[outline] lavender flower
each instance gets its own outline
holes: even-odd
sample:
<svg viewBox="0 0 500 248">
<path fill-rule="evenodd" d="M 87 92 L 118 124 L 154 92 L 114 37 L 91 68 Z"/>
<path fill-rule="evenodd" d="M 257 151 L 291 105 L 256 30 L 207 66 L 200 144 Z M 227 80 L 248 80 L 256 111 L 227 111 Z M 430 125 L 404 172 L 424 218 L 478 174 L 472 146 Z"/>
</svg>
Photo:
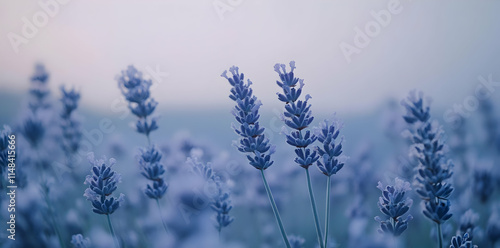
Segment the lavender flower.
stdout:
<svg viewBox="0 0 500 248">
<path fill-rule="evenodd" d="M 451 218 L 449 198 L 453 190 L 452 186 L 448 181 L 453 174 L 451 169 L 454 165 L 445 157 L 446 151 L 446 147 L 441 138 L 443 133 L 441 129 L 437 124 L 430 121 L 430 113 L 429 100 L 424 101 L 423 94 L 412 91 L 407 98 L 401 102 L 407 112 L 403 117 L 410 127 L 410 131 L 407 132 L 413 144 L 411 151 L 419 162 L 417 180 L 419 187 L 416 191 L 421 197 L 425 206 L 424 215 L 433 221 L 438 224 L 438 231 L 439 247 L 442 247 L 442 243 L 441 224 Z"/>
<path fill-rule="evenodd" d="M 121 90 L 127 101 L 129 101 L 129 108 L 133 114 L 139 118 L 136 123 L 136 131 L 146 135 L 148 139 L 150 133 L 158 128 L 157 122 L 157 118 L 153 117 L 149 119 L 148 118 L 154 111 L 158 103 L 152 98 L 151 99 L 149 89 L 153 81 L 144 79 L 142 72 L 138 71 L 135 67 L 131 65 L 126 70 L 121 72 L 121 76 L 118 77 L 118 83 Z"/>
<path fill-rule="evenodd" d="M 302 131 L 310 125 L 314 118 L 310 109 L 311 105 L 307 103 L 310 98 L 309 94 L 305 96 L 305 100 L 299 100 L 304 84 L 303 79 L 296 78 L 294 74 L 295 62 L 291 60 L 290 65 L 291 70 L 287 73 L 285 64 L 277 64 L 273 67 L 279 75 L 280 79 L 276 84 L 282 89 L 282 93 L 277 93 L 279 100 L 285 103 L 285 111 L 282 118 L 287 127 L 292 128 L 292 132 L 286 134 L 286 142 L 295 147 L 295 152 L 297 156 L 294 161 L 300 166 L 306 170 L 306 176 L 311 204 L 313 212 L 318 241 L 321 248 L 325 247 L 327 240 L 323 241 L 321 230 L 319 223 L 316 205 L 310 179 L 308 168 L 319 159 L 317 150 L 312 150 L 307 147 L 317 140 L 317 136 L 307 129 L 303 135 Z M 326 166 L 333 166 L 328 159 L 323 164 L 318 164 L 320 170 Z M 328 181 L 328 191 L 330 186 L 330 181 Z M 329 206 L 327 206 L 327 217 L 328 215 Z M 327 203 L 330 201 L 328 196 Z M 328 219 L 324 222 L 328 223 Z M 330 151 L 325 151 L 325 154 Z M 326 228 L 329 228 L 326 223 Z"/>
<path fill-rule="evenodd" d="M 468 236 L 470 235 L 467 233 L 466 233 L 462 236 L 459 235 L 452 237 L 450 248 L 477 248 L 478 246 L 472 244 L 472 238 Z"/>
<path fill-rule="evenodd" d="M 473 235 L 477 228 L 477 222 L 479 219 L 479 214 L 475 212 L 471 209 L 468 209 L 460 218 L 459 227 L 459 231 L 463 234 L 468 233 L 470 239 L 473 239 Z"/>
<path fill-rule="evenodd" d="M 291 247 L 278 210 L 265 176 L 264 171 L 272 165 L 271 156 L 275 149 L 270 144 L 264 133 L 265 129 L 259 126 L 259 109 L 261 104 L 254 95 L 250 87 L 252 83 L 249 79 L 245 85 L 244 80 L 244 75 L 239 73 L 238 67 L 234 66 L 229 69 L 233 77 L 228 77 L 225 70 L 220 76 L 226 78 L 232 87 L 231 90 L 230 98 L 237 103 L 232 113 L 241 127 L 232 127 L 240 137 L 237 149 L 242 153 L 247 154 L 247 158 L 252 166 L 260 171 L 266 191 L 284 242 L 287 248 Z"/>
<path fill-rule="evenodd" d="M 226 227 L 232 223 L 234 219 L 229 213 L 233 207 L 230 198 L 230 193 L 225 187 L 220 180 L 215 182 L 217 187 L 216 194 L 212 202 L 211 207 L 216 213 L 215 219 L 216 221 L 216 229 L 220 232 L 222 228 Z"/>
<path fill-rule="evenodd" d="M 492 245 L 493 248 L 500 239 L 500 216 L 498 213 L 498 207 L 494 206 L 493 209 L 492 213 L 488 221 L 486 231 L 486 235 L 489 241 Z"/>
<path fill-rule="evenodd" d="M 290 243 L 292 248 L 303 248 L 305 243 L 305 239 L 299 236 L 294 235 L 290 235 L 289 237 Z"/>
<path fill-rule="evenodd" d="M 124 195 L 122 194 L 118 197 L 111 196 L 117 188 L 117 184 L 121 181 L 121 176 L 112 169 L 112 166 L 117 162 L 112 158 L 106 163 L 106 157 L 98 160 L 94 159 L 94 153 L 89 153 L 89 163 L 92 165 L 91 174 L 86 176 L 85 184 L 89 186 L 85 191 L 84 195 L 92 204 L 94 214 L 95 213 L 105 215 L 110 215 L 119 208 L 124 199 Z"/>
<path fill-rule="evenodd" d="M 146 189 L 145 194 L 152 199 L 160 199 L 165 193 L 168 187 L 164 180 L 164 176 L 165 170 L 161 162 L 162 155 L 155 145 L 151 145 L 149 148 L 140 150 L 139 163 L 141 170 L 141 174 L 146 178 L 152 182 L 152 185 L 148 184 Z"/>
<path fill-rule="evenodd" d="M 241 152 L 247 154 L 247 158 L 252 166 L 260 170 L 264 170 L 271 166 L 273 163 L 271 156 L 274 152 L 274 146 L 270 145 L 268 140 L 264 133 L 265 129 L 259 125 L 259 109 L 262 104 L 253 94 L 252 90 L 250 87 L 252 83 L 249 79 L 245 85 L 244 80 L 244 74 L 240 74 L 237 67 L 234 66 L 229 69 L 233 77 L 227 77 L 227 71 L 224 71 L 221 76 L 227 79 L 232 86 L 230 98 L 237 103 L 232 112 L 240 126 L 239 127 L 233 126 L 234 131 L 240 136 L 239 143 L 236 148 Z"/>
<path fill-rule="evenodd" d="M 321 127 L 317 135 L 318 141 L 322 142 L 322 146 L 317 146 L 316 150 L 321 158 L 317 162 L 317 166 L 322 173 L 329 177 L 334 174 L 336 174 L 339 170 L 343 168 L 346 158 L 345 156 L 341 156 L 342 152 L 342 143 L 343 137 L 337 144 L 336 139 L 338 138 L 340 126 L 336 121 L 330 123 L 326 120 L 320 124 Z"/>
<path fill-rule="evenodd" d="M 159 200 L 166 192 L 168 185 L 164 179 L 164 175 L 165 171 L 164 167 L 161 163 L 162 154 L 150 141 L 150 133 L 158 128 L 157 122 L 155 117 L 148 119 L 154 111 L 158 103 L 154 99 L 150 97 L 150 93 L 149 89 L 153 81 L 144 79 L 142 72 L 138 71 L 134 66 L 129 66 L 126 70 L 121 72 L 121 76 L 118 77 L 119 86 L 127 101 L 129 101 L 129 108 L 134 115 L 138 117 L 135 127 L 137 132 L 144 134 L 147 138 L 149 147 L 145 149 L 140 149 L 140 153 L 138 161 L 141 169 L 141 174 L 146 178 L 151 181 L 146 187 L 145 194 L 152 199 Z"/>
<path fill-rule="evenodd" d="M 480 202 L 484 204 L 485 203 L 489 200 L 495 189 L 495 181 L 494 176 L 490 171 L 485 168 L 479 167 L 475 167 L 473 173 L 473 187 L 472 187 L 474 195 L 479 198 Z"/>
<path fill-rule="evenodd" d="M 28 142 L 32 148 L 37 148 L 41 143 L 44 137 L 46 132 L 46 128 L 44 124 L 40 119 L 33 115 L 29 115 L 23 122 L 20 127 L 20 132 L 23 136 Z"/>
<path fill-rule="evenodd" d="M 230 193 L 227 188 L 227 187 L 213 169 L 211 163 L 204 163 L 198 162 L 197 158 L 188 158 L 188 162 L 192 167 L 193 172 L 202 177 L 205 182 L 206 186 L 214 186 L 215 191 L 210 197 L 210 205 L 211 209 L 215 212 L 215 226 L 220 234 L 222 228 L 226 227 L 234 221 L 234 218 L 228 214 L 233 208 L 230 198 Z"/>
<path fill-rule="evenodd" d="M 406 193 L 411 190 L 410 183 L 397 178 L 396 177 L 394 186 L 389 185 L 384 188 L 381 182 L 379 182 L 377 187 L 382 191 L 382 195 L 379 199 L 378 205 L 381 211 L 387 218 L 385 221 L 378 216 L 374 219 L 380 223 L 379 233 L 389 233 L 395 236 L 399 236 L 407 229 L 409 221 L 413 219 L 412 215 L 408 214 L 405 219 L 403 217 L 409 210 L 413 203 L 413 200 L 409 198 L 405 198 Z"/>
<path fill-rule="evenodd" d="M 81 123 L 75 118 L 74 111 L 78 106 L 78 102 L 80 98 L 80 93 L 73 89 L 67 91 L 62 85 L 61 89 L 62 95 L 61 101 L 63 106 L 63 110 L 61 114 L 61 127 L 63 139 L 61 144 L 64 151 L 69 162 L 71 168 L 71 156 L 75 154 L 80 148 L 80 143 L 82 136 Z"/>
<path fill-rule="evenodd" d="M 305 96 L 305 100 L 297 100 L 300 98 L 304 84 L 302 79 L 294 77 L 295 62 L 291 60 L 290 64 L 291 70 L 287 73 L 285 64 L 277 64 L 273 67 L 279 75 L 281 81 L 277 81 L 277 85 L 282 88 L 283 92 L 281 93 L 277 93 L 279 100 L 285 103 L 285 111 L 282 117 L 285 124 L 294 130 L 292 132 L 286 135 L 286 142 L 292 146 L 296 147 L 295 152 L 297 156 L 294 161 L 302 167 L 306 169 L 319 159 L 316 151 L 306 148 L 318 138 L 308 130 L 303 135 L 302 130 L 306 128 L 310 125 L 314 118 L 310 109 L 311 105 L 307 102 L 311 97 L 308 95 Z"/>
<path fill-rule="evenodd" d="M 37 113 L 39 109 L 44 109 L 49 108 L 50 104 L 48 100 L 48 96 L 50 95 L 50 91 L 48 88 L 47 84 L 49 77 L 49 75 L 45 68 L 44 64 L 37 64 L 35 67 L 35 72 L 31 78 L 31 86 L 29 91 L 31 96 L 29 103 L 29 107 L 33 113 Z"/>
<path fill-rule="evenodd" d="M 89 238 L 85 238 L 81 235 L 83 234 L 75 234 L 77 235 L 72 235 L 71 242 L 74 248 L 89 248 L 91 247 L 91 243 Z"/>
</svg>

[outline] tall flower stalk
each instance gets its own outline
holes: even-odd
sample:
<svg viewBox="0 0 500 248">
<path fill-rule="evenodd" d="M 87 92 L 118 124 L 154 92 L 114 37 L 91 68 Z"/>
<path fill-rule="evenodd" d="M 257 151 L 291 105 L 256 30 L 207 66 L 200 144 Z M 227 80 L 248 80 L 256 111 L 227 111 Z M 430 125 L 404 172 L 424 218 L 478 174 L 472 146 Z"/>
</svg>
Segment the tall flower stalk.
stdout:
<svg viewBox="0 0 500 248">
<path fill-rule="evenodd" d="M 420 196 L 424 204 L 425 208 L 423 212 L 425 216 L 436 223 L 438 232 L 438 238 L 439 248 L 443 248 L 443 240 L 441 227 L 444 222 L 451 218 L 449 197 L 454 189 L 449 181 L 452 175 L 452 162 L 446 158 L 446 150 L 444 142 L 442 140 L 443 131 L 437 122 L 431 122 L 430 117 L 430 109 L 428 101 L 424 101 L 423 97 L 423 93 L 412 91 L 406 100 L 401 101 L 407 112 L 403 117 L 410 128 L 408 135 L 413 144 L 410 153 L 417 158 L 419 164 L 416 179 L 419 187 L 416 191 Z"/>
<path fill-rule="evenodd" d="M 78 108 L 78 102 L 80 98 L 80 93 L 75 90 L 76 89 L 67 90 L 63 87 L 61 87 L 62 96 L 61 100 L 63 108 L 61 115 L 61 121 L 62 141 L 61 145 L 63 150 L 65 153 L 67 161 L 69 167 L 73 167 L 74 158 L 73 157 L 78 151 L 80 147 L 80 143 L 82 136 L 81 124 L 75 117 L 74 111 Z"/>
<path fill-rule="evenodd" d="M 120 194 L 119 198 L 112 195 L 117 188 L 117 184 L 121 181 L 121 176 L 112 169 L 113 165 L 117 162 L 112 158 L 108 161 L 104 158 L 96 160 L 92 152 L 89 156 L 89 163 L 92 165 L 91 174 L 86 176 L 85 184 L 89 186 L 85 191 L 84 195 L 88 201 L 90 201 L 92 205 L 92 211 L 97 214 L 106 215 L 110 231 L 114 241 L 115 247 L 120 248 L 119 243 L 112 224 L 111 222 L 110 215 L 116 211 L 120 206 L 124 199 L 124 194 Z"/>
<path fill-rule="evenodd" d="M 252 83 L 249 79 L 245 84 L 243 72 L 240 75 L 238 67 L 233 66 L 229 70 L 232 75 L 228 76 L 225 70 L 221 76 L 227 79 L 232 87 L 231 90 L 230 98 L 237 103 L 232 112 L 240 127 L 233 125 L 233 128 L 240 137 L 237 145 L 237 149 L 246 155 L 250 165 L 259 170 L 274 214 L 284 242 L 287 248 L 291 247 L 276 204 L 270 188 L 267 182 L 264 171 L 272 165 L 271 155 L 274 153 L 274 147 L 270 145 L 269 139 L 264 134 L 265 129 L 259 125 L 259 109 L 262 104 L 254 95 L 250 87 Z"/>
<path fill-rule="evenodd" d="M 290 65 L 291 70 L 287 73 L 285 64 L 276 64 L 274 68 L 279 75 L 280 79 L 276 84 L 282 89 L 282 93 L 277 93 L 279 100 L 285 103 L 285 111 L 283 117 L 284 124 L 293 130 L 286 134 L 286 142 L 295 147 L 295 152 L 297 156 L 294 161 L 300 166 L 305 169 L 308 188 L 317 236 L 320 247 L 323 248 L 324 246 L 316 205 L 309 172 L 309 167 L 319 159 L 316 151 L 307 147 L 318 139 L 310 130 L 303 131 L 310 125 L 314 118 L 310 109 L 311 105 L 307 103 L 310 98 L 309 94 L 305 96 L 305 100 L 299 100 L 304 85 L 303 80 L 294 76 L 295 62 L 291 60 Z"/>
<path fill-rule="evenodd" d="M 138 71 L 135 67 L 129 66 L 126 70 L 121 72 L 121 74 L 118 78 L 118 83 L 123 95 L 129 103 L 129 108 L 134 115 L 139 119 L 136 122 L 135 127 L 137 132 L 146 135 L 148 148 L 141 148 L 138 160 L 142 175 L 151 182 L 146 187 L 145 193 L 149 198 L 155 200 L 159 211 L 164 230 L 168 233 L 168 228 L 163 218 L 160 200 L 166 193 L 168 186 L 164 179 L 165 169 L 161 162 L 162 154 L 156 146 L 151 143 L 150 133 L 158 128 L 156 117 L 151 117 L 158 103 L 154 99 L 150 97 L 150 87 L 153 81 L 144 79 L 142 72 Z"/>
<path fill-rule="evenodd" d="M 205 187 L 215 189 L 209 196 L 210 202 L 210 207 L 215 213 L 214 219 L 215 221 L 215 227 L 218 232 L 220 237 L 223 228 L 228 226 L 235 220 L 229 213 L 233 207 L 230 197 L 230 193 L 225 184 L 213 169 L 211 163 L 204 163 L 198 162 L 197 158 L 188 158 L 188 162 L 192 167 L 193 172 L 203 178 L 205 183 Z"/>
</svg>

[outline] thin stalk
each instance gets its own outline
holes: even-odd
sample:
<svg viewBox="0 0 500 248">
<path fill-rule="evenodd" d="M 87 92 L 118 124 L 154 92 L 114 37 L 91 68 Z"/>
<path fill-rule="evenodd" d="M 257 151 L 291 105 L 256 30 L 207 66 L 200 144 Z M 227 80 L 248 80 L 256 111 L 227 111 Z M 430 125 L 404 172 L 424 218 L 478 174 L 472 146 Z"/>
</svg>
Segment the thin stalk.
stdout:
<svg viewBox="0 0 500 248">
<path fill-rule="evenodd" d="M 110 215 L 108 213 L 107 216 L 106 214 L 107 218 L 107 219 L 110 231 L 112 235 L 115 247 L 118 248 L 120 248 L 118 240 L 115 234 L 113 226 L 110 219 Z"/>
<path fill-rule="evenodd" d="M 321 232 L 317 210 L 314 195 L 312 188 L 310 177 L 308 169 L 306 167 L 306 174 L 308 187 L 311 204 L 312 210 L 313 212 L 316 229 L 318 241 L 320 248 L 324 248 L 323 240 Z"/>
<path fill-rule="evenodd" d="M 66 247 L 61 234 L 56 217 L 55 216 L 55 212 L 50 201 L 48 193 L 48 186 L 44 185 L 42 182 L 41 187 L 42 193 L 46 204 L 48 209 L 48 214 L 52 222 L 53 228 L 58 238 L 59 243 L 61 248 L 65 248 Z"/>
<path fill-rule="evenodd" d="M 63 241 L 61 233 L 59 229 L 58 224 L 54 215 L 54 212 L 51 206 L 50 201 L 48 198 L 48 195 L 45 195 L 46 201 L 47 206 L 48 204 L 48 209 L 50 217 L 53 223 L 53 227 L 56 234 L 61 247 L 62 248 L 66 247 L 64 242 Z"/>
<path fill-rule="evenodd" d="M 325 231 L 324 243 L 324 247 L 327 247 L 328 237 L 329 228 L 330 214 L 330 188 L 331 176 L 328 176 L 327 180 L 326 199 L 326 204 Z"/>
<path fill-rule="evenodd" d="M 282 223 L 276 204 L 272 195 L 271 191 L 264 174 L 264 170 L 260 169 L 265 188 L 275 216 L 278 226 L 279 226 L 282 237 L 287 248 L 291 248 L 291 246 L 286 234 L 286 232 Z"/>
<path fill-rule="evenodd" d="M 168 228 L 165 222 L 164 221 L 163 215 L 162 213 L 161 206 L 158 199 L 156 199 L 156 204 L 157 202 L 158 209 L 160 213 L 160 217 L 165 231 L 168 235 L 169 233 Z"/>
<path fill-rule="evenodd" d="M 441 224 L 438 223 L 437 225 L 438 233 L 438 241 L 439 245 L 438 248 L 442 248 L 443 246 L 443 242 L 442 238 L 443 240 L 442 233 Z"/>
</svg>

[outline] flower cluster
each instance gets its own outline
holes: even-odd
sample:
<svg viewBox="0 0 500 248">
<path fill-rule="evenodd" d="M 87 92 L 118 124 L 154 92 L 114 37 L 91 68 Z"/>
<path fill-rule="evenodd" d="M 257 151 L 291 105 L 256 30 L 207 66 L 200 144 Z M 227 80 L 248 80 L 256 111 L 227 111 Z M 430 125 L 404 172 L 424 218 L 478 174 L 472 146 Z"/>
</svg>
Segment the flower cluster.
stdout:
<svg viewBox="0 0 500 248">
<path fill-rule="evenodd" d="M 152 182 L 146 186 L 145 194 L 152 199 L 160 199 L 166 192 L 168 186 L 164 179 L 165 168 L 161 162 L 162 154 L 150 141 L 150 133 L 158 128 L 156 117 L 152 117 L 148 119 L 154 111 L 158 103 L 154 99 L 150 97 L 150 87 L 153 81 L 144 79 L 142 72 L 138 71 L 134 66 L 129 66 L 127 70 L 123 71 L 118 79 L 119 86 L 122 92 L 129 104 L 129 108 L 134 115 L 138 117 L 135 127 L 137 132 L 143 134 L 147 137 L 149 143 L 147 148 L 140 149 L 140 154 L 138 160 L 141 170 L 141 174 L 147 179 Z"/>
<path fill-rule="evenodd" d="M 89 161 L 92 166 L 91 174 L 87 176 L 84 183 L 88 185 L 88 187 L 85 191 L 84 196 L 92 203 L 93 211 L 98 214 L 109 215 L 119 208 L 124 199 L 124 195 L 122 193 L 118 198 L 111 195 L 117 189 L 117 185 L 121 180 L 121 176 L 112 169 L 112 166 L 117 162 L 111 158 L 107 164 L 105 158 L 96 160 L 93 153 L 89 153 Z"/>
<path fill-rule="evenodd" d="M 75 90 L 76 89 L 67 90 L 63 87 L 61 87 L 62 98 L 60 99 L 62 103 L 63 109 L 61 116 L 61 127 L 63 140 L 62 141 L 62 147 L 68 158 L 79 150 L 80 146 L 80 142 L 82 137 L 81 123 L 75 118 L 74 111 L 78 106 L 78 102 L 80 98 L 80 93 Z"/>
<path fill-rule="evenodd" d="M 468 233 L 466 233 L 462 236 L 458 235 L 452 237 L 450 248 L 477 248 L 478 246 L 472 244 L 472 239 L 470 238 Z"/>
<path fill-rule="evenodd" d="M 409 135 L 413 144 L 412 148 L 412 153 L 417 159 L 419 163 L 418 172 L 416 179 L 420 186 L 416 191 L 421 197 L 425 205 L 425 209 L 423 212 L 428 218 L 439 224 L 443 223 L 451 217 L 449 197 L 454 189 L 448 181 L 453 174 L 451 169 L 453 165 L 445 156 L 446 147 L 441 138 L 443 132 L 437 124 L 430 121 L 430 108 L 427 102 L 423 98 L 423 94 L 412 91 L 409 95 L 407 99 L 402 101 L 402 105 L 404 106 L 407 112 L 403 119 L 412 127 Z"/>
<path fill-rule="evenodd" d="M 479 214 L 475 213 L 473 210 L 469 209 L 460 217 L 459 227 L 460 233 L 464 234 L 468 232 L 470 239 L 473 239 L 473 235 L 475 230 L 478 229 L 476 222 L 477 223 L 479 219 Z"/>
<path fill-rule="evenodd" d="M 39 118 L 34 115 L 29 115 L 27 118 L 26 117 L 20 127 L 20 132 L 23 136 L 28 142 L 32 148 L 36 148 L 40 145 L 44 138 L 46 132 L 46 128 L 43 122 Z"/>
<path fill-rule="evenodd" d="M 379 233 L 389 233 L 395 236 L 399 236 L 407 229 L 409 221 L 413 219 L 412 215 L 408 214 L 405 219 L 403 217 L 409 210 L 413 203 L 412 199 L 406 197 L 406 193 L 411 190 L 410 183 L 396 177 L 394 186 L 389 185 L 384 188 L 381 182 L 379 182 L 377 187 L 382 191 L 382 195 L 379 199 L 378 205 L 381 212 L 388 218 L 384 221 L 378 216 L 374 218 L 380 223 Z"/>
<path fill-rule="evenodd" d="M 161 162 L 162 155 L 156 146 L 152 145 L 146 149 L 141 149 L 139 159 L 139 163 L 141 170 L 141 174 L 146 178 L 152 182 L 152 185 L 148 184 L 144 194 L 153 199 L 160 199 L 165 193 L 168 187 L 167 183 L 164 180 L 164 176 L 165 170 Z"/>
<path fill-rule="evenodd" d="M 345 156 L 341 156 L 342 152 L 342 139 L 336 144 L 336 140 L 338 137 L 340 128 L 338 122 L 330 122 L 326 120 L 320 124 L 320 128 L 318 131 L 317 137 L 318 141 L 322 143 L 322 146 L 317 146 L 316 150 L 318 153 L 320 158 L 317 162 L 317 165 L 320 171 L 327 176 L 330 176 L 337 173 L 344 165 L 346 158 Z"/>
<path fill-rule="evenodd" d="M 216 211 L 215 221 L 216 219 L 216 228 L 220 231 L 224 227 L 226 227 L 234 221 L 233 217 L 229 215 L 230 210 L 233 208 L 232 204 L 230 200 L 230 194 L 224 186 L 220 180 L 215 182 L 216 186 L 216 192 L 215 196 L 211 205 L 212 210 Z"/>
<path fill-rule="evenodd" d="M 47 84 L 49 77 L 49 75 L 45 68 L 44 64 L 37 64 L 35 67 L 35 72 L 31 78 L 31 86 L 29 92 L 31 96 L 29 103 L 29 107 L 33 113 L 37 112 L 39 108 L 43 109 L 47 108 L 51 105 L 48 101 L 48 96 L 50 95 L 50 91 L 48 88 Z"/>
<path fill-rule="evenodd" d="M 500 214 L 499 216 L 497 207 L 494 207 L 491 216 L 489 217 L 486 229 L 486 235 L 488 239 L 491 244 L 496 244 L 500 239 Z"/>
<path fill-rule="evenodd" d="M 121 72 L 121 76 L 118 77 L 118 83 L 123 95 L 129 103 L 129 108 L 133 114 L 139 118 L 136 123 L 135 127 L 137 132 L 144 134 L 149 138 L 150 133 L 158 128 L 156 117 L 148 118 L 154 111 L 158 103 L 152 98 L 150 98 L 150 87 L 153 81 L 144 79 L 142 72 L 138 71 L 134 66 L 129 66 L 126 70 Z"/>
<path fill-rule="evenodd" d="M 303 135 L 302 130 L 306 128 L 310 125 L 314 118 L 310 109 L 311 105 L 307 103 L 310 98 L 309 94 L 305 96 L 305 100 L 299 100 L 304 84 L 303 79 L 299 79 L 294 76 L 295 62 L 291 60 L 290 65 L 291 70 L 287 73 L 285 64 L 276 64 L 274 68 L 279 75 L 280 79 L 276 84 L 282 89 L 282 93 L 277 93 L 279 100 L 285 103 L 285 111 L 282 117 L 284 122 L 288 127 L 293 129 L 293 131 L 286 134 L 286 142 L 292 146 L 296 147 L 295 152 L 297 156 L 294 161 L 305 169 L 309 168 L 313 163 L 317 161 L 319 157 L 316 151 L 306 148 L 311 144 L 316 141 L 317 137 L 308 130 Z"/>
<path fill-rule="evenodd" d="M 80 234 L 75 234 L 77 235 L 72 235 L 71 242 L 74 248 L 89 248 L 91 247 L 91 243 L 89 238 L 85 238 Z"/>
<path fill-rule="evenodd" d="M 292 248 L 303 248 L 305 243 L 305 239 L 299 236 L 294 235 L 290 235 L 289 238 L 290 244 Z"/>
<path fill-rule="evenodd" d="M 481 202 L 481 203 L 485 203 L 489 200 L 495 189 L 495 179 L 492 173 L 488 170 L 486 168 L 476 167 L 475 169 L 474 167 L 473 182 L 473 188 L 472 188 L 475 196 L 478 197 Z"/>
<path fill-rule="evenodd" d="M 227 79 L 232 87 L 229 98 L 236 102 L 236 105 L 232 112 L 240 126 L 238 127 L 233 126 L 233 128 L 237 134 L 241 137 L 237 146 L 238 150 L 243 153 L 248 153 L 247 157 L 251 165 L 260 170 L 264 170 L 271 166 L 273 163 L 271 156 L 274 151 L 274 147 L 270 145 L 268 138 L 264 134 L 265 129 L 259 125 L 258 121 L 260 116 L 258 111 L 261 105 L 260 101 L 253 95 L 253 91 L 250 87 L 252 83 L 249 79 L 245 85 L 244 80 L 244 73 L 239 74 L 238 67 L 233 66 L 229 70 L 233 76 L 227 77 L 227 71 L 224 71 L 221 76 Z"/>
<path fill-rule="evenodd" d="M 215 226 L 219 232 L 225 227 L 231 224 L 235 220 L 229 213 L 233 207 L 230 198 L 230 193 L 225 184 L 213 169 L 211 163 L 203 163 L 199 162 L 196 158 L 188 158 L 188 162 L 191 166 L 194 173 L 202 177 L 205 182 L 207 188 L 214 188 L 214 192 L 210 195 L 211 201 L 210 205 L 211 209 L 215 212 Z"/>
</svg>

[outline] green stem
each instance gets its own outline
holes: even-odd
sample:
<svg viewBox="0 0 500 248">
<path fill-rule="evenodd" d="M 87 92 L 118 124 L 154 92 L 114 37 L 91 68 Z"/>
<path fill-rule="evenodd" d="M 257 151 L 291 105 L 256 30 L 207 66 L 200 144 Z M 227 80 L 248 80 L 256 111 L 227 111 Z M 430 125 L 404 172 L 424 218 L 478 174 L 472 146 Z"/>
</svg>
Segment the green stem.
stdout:
<svg viewBox="0 0 500 248">
<path fill-rule="evenodd" d="M 120 248 L 119 243 L 114 231 L 113 226 L 110 219 L 110 215 L 108 213 L 107 215 L 106 214 L 107 218 L 107 219 L 110 230 L 111 233 L 113 238 L 114 244 L 116 248 Z"/>
<path fill-rule="evenodd" d="M 330 214 L 330 188 L 331 176 L 328 176 L 327 181 L 326 200 L 326 204 L 325 231 L 324 243 L 324 247 L 327 247 L 328 237 L 329 228 Z"/>
<path fill-rule="evenodd" d="M 441 224 L 438 223 L 437 225 L 438 233 L 438 241 L 439 245 L 438 248 L 442 248 L 443 246 L 443 240 L 442 233 Z"/>
<path fill-rule="evenodd" d="M 306 174 L 308 187 L 311 204 L 314 217 L 315 224 L 316 228 L 317 236 L 320 247 L 320 248 L 324 248 L 323 240 L 320 227 L 318 215 L 314 195 L 312 188 L 309 172 L 307 168 L 306 169 Z"/>
<path fill-rule="evenodd" d="M 164 229 L 167 234 L 169 234 L 168 228 L 165 222 L 164 221 L 163 215 L 161 210 L 161 206 L 158 199 L 156 199 L 156 201 L 160 214 L 160 216 Z"/>
<path fill-rule="evenodd" d="M 278 226 L 279 226 L 282 237 L 287 248 L 291 248 L 291 246 L 286 234 L 286 232 L 282 223 L 276 204 L 272 195 L 271 191 L 264 174 L 264 170 L 260 169 L 265 188 L 270 202 L 272 207 L 273 212 L 275 216 Z"/>
<path fill-rule="evenodd" d="M 52 205 L 49 198 L 47 186 L 46 185 L 42 185 L 42 190 L 45 201 L 47 205 L 50 219 L 51 219 L 54 230 L 58 238 L 59 243 L 61 248 L 65 248 L 66 247 L 64 242 L 63 241 L 61 233 L 58 226 L 58 223 L 55 216 L 55 212 L 52 207 Z"/>
</svg>

